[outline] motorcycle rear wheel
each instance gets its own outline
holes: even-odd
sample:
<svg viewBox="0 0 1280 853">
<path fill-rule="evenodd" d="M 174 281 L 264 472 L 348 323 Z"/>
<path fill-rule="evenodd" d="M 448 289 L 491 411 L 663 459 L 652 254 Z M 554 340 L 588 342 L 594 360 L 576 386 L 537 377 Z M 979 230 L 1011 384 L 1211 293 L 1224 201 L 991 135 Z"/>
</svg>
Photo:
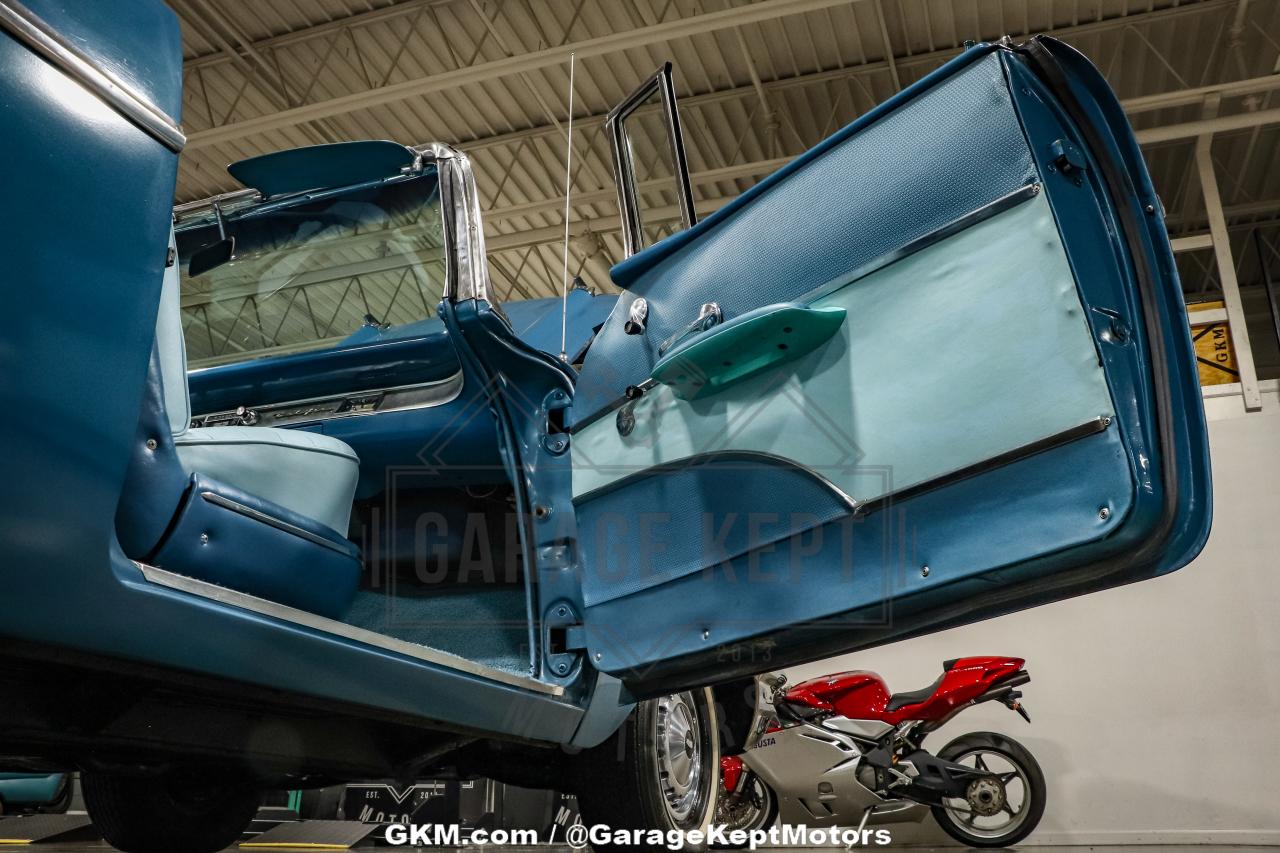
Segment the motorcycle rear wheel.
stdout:
<svg viewBox="0 0 1280 853">
<path fill-rule="evenodd" d="M 994 848 L 1011 846 L 1026 838 L 1036 827 L 1042 818 L 1046 802 L 1046 786 L 1042 770 L 1030 752 L 1014 739 L 996 733 L 978 732 L 964 735 L 947 744 L 938 754 L 940 759 L 990 771 L 990 778 L 973 782 L 965 799 L 947 798 L 943 805 L 931 807 L 935 820 L 948 835 L 967 846 L 981 848 Z M 1011 794 L 1020 795 L 1016 805 Z"/>
</svg>

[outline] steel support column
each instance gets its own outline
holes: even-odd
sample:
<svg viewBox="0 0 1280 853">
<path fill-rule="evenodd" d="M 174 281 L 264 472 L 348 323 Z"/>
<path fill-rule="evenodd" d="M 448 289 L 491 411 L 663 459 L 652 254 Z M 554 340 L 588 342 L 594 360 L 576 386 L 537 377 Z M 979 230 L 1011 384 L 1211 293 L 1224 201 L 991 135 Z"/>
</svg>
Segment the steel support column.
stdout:
<svg viewBox="0 0 1280 853">
<path fill-rule="evenodd" d="M 1197 137 L 1195 154 L 1223 296 L 1240 379 L 1245 411 L 1259 411 L 1262 405 L 1256 370 L 1230 244 L 1228 231 L 1211 153 L 1212 133 Z"/>
</svg>

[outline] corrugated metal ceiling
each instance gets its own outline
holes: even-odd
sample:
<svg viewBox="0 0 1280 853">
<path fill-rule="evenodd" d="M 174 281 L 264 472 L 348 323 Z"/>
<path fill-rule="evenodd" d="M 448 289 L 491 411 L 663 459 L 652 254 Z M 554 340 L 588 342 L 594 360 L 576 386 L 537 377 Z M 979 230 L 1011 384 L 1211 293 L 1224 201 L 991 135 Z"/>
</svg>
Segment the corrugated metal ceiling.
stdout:
<svg viewBox="0 0 1280 853">
<path fill-rule="evenodd" d="M 1050 32 L 1072 43 L 1098 64 L 1123 100 L 1273 74 L 1280 70 L 1280 2 L 1273 0 L 600 0 L 169 0 L 182 22 L 186 55 L 184 123 L 192 142 L 181 160 L 179 202 L 237 188 L 225 165 L 243 157 L 283 148 L 345 139 L 388 138 L 407 143 L 445 141 L 471 152 L 481 185 L 496 284 L 513 298 L 558 292 L 561 245 L 569 48 L 579 50 L 575 97 L 574 264 L 594 286 L 608 288 L 605 269 L 622 257 L 609 155 L 600 118 L 666 58 L 674 61 L 698 208 L 704 214 L 847 122 L 955 55 L 966 41 Z M 1266 249 L 1280 271 L 1280 125 L 1218 133 L 1213 148 L 1224 203 L 1238 239 L 1237 260 L 1246 287 L 1262 278 L 1249 226 L 1261 222 Z M 1150 144 L 1145 149 L 1175 235 L 1204 231 L 1205 219 L 1190 139 Z M 1180 256 L 1187 291 L 1211 296 L 1217 284 L 1210 251 Z M 1203 103 L 1190 103 L 1137 113 L 1132 120 L 1140 130 L 1204 117 Z M 1222 115 L 1280 106 L 1275 89 L 1220 101 Z M 656 187 L 645 193 L 650 206 L 669 206 L 667 228 L 674 227 L 675 197 Z"/>
</svg>

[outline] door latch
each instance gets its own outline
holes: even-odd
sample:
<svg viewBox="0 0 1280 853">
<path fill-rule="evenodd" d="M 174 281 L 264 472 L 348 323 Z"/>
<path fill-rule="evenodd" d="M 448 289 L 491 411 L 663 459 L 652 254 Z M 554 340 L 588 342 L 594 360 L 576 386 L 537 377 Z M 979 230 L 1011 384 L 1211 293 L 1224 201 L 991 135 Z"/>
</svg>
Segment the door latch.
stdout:
<svg viewBox="0 0 1280 853">
<path fill-rule="evenodd" d="M 1050 145 L 1051 160 L 1062 174 L 1073 177 L 1075 172 L 1082 171 L 1087 167 L 1087 162 L 1081 150 L 1071 142 L 1064 139 L 1057 139 Z"/>
</svg>

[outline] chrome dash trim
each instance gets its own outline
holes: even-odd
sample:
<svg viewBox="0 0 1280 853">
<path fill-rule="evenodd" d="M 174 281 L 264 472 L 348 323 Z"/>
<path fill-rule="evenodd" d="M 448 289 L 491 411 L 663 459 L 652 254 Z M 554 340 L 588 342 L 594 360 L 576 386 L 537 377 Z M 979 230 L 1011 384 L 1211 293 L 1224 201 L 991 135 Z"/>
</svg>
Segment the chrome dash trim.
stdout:
<svg viewBox="0 0 1280 853">
<path fill-rule="evenodd" d="M 248 405 L 258 417 L 257 426 L 281 426 L 422 409 L 445 405 L 457 399 L 462 393 L 464 381 L 463 372 L 459 371 L 450 377 L 432 382 L 330 396 L 282 402 L 259 406 Z M 236 414 L 234 409 L 193 415 L 192 426 L 213 428 L 230 423 L 227 419 Z M 344 402 L 381 395 L 373 408 L 356 410 L 337 411 L 332 407 L 341 406 Z"/>
<path fill-rule="evenodd" d="M 17 0 L 0 0 L 0 28 L 10 33 L 20 42 L 84 86 L 98 97 L 175 153 L 180 152 L 186 144 L 186 136 L 175 122 L 143 95 L 109 71 L 101 67 L 90 57 L 60 34 L 55 29 Z"/>
<path fill-rule="evenodd" d="M 456 655 L 374 632 L 182 575 L 134 561 L 149 583 L 189 594 L 340 637 L 436 665 L 510 686 L 555 697 L 563 696 L 564 686 L 545 683 L 538 680 L 486 666 Z"/>
<path fill-rule="evenodd" d="M 265 524 L 331 550 L 344 554 L 352 554 L 349 550 L 337 543 L 262 511 L 238 502 L 212 491 L 202 491 L 200 496 L 203 500 Z"/>
</svg>

